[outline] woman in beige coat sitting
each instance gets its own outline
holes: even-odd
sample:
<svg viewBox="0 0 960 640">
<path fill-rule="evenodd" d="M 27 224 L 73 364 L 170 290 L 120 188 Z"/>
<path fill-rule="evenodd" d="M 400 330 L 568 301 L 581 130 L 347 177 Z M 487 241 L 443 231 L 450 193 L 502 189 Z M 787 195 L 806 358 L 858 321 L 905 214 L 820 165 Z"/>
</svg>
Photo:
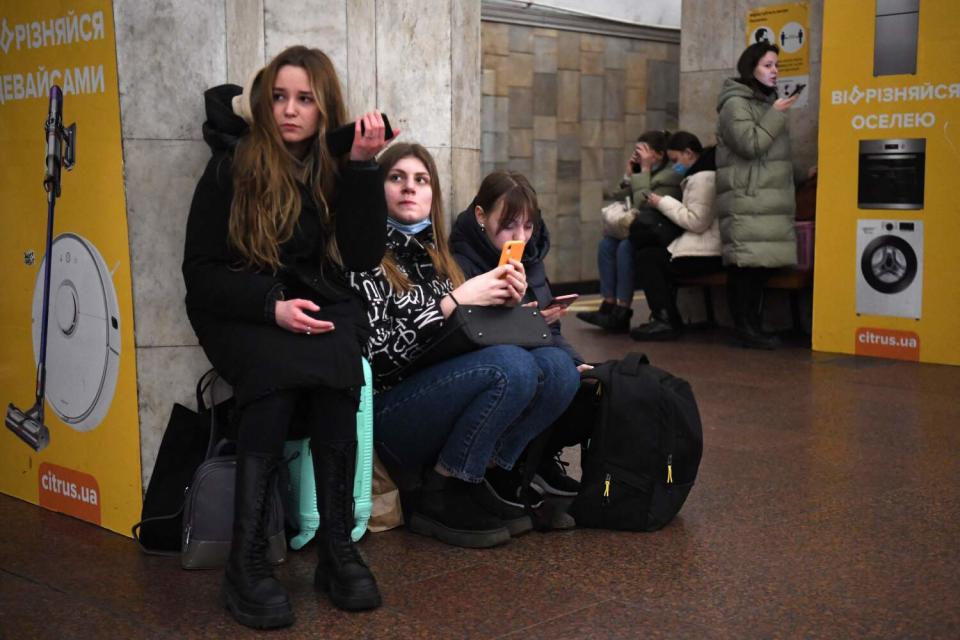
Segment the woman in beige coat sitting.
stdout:
<svg viewBox="0 0 960 640">
<path fill-rule="evenodd" d="M 682 327 L 681 318 L 676 306 L 674 283 L 678 277 L 706 274 L 721 269 L 721 242 L 717 220 L 713 210 L 715 191 L 715 172 L 714 147 L 703 148 L 698 138 L 693 133 L 678 131 L 671 136 L 667 143 L 667 155 L 673 163 L 672 169 L 684 175 L 681 185 L 683 200 L 651 193 L 646 202 L 655 207 L 671 221 L 683 229 L 684 233 L 671 242 L 667 247 L 647 246 L 637 251 L 636 269 L 651 312 L 650 321 L 635 327 L 629 332 L 632 338 L 643 341 L 676 339 Z"/>
</svg>

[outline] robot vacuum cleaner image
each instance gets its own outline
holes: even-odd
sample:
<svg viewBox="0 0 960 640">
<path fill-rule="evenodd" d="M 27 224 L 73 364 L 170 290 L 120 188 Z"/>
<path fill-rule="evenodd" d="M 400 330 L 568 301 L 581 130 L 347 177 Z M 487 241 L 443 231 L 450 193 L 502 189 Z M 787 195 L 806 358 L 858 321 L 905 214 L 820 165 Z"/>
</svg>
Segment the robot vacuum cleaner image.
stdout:
<svg viewBox="0 0 960 640">
<path fill-rule="evenodd" d="M 858 221 L 856 249 L 856 314 L 862 314 L 920 319 L 922 303 L 923 263 L 923 222 L 917 221 L 862 220 Z"/>
<path fill-rule="evenodd" d="M 51 271 L 47 341 L 45 398 L 59 418 L 77 431 L 89 431 L 97 427 L 106 415 L 114 395 L 119 365 L 120 345 L 118 305 L 111 274 L 95 246 L 87 240 L 73 233 L 64 233 L 54 239 L 51 250 L 45 259 L 51 259 Z M 32 335 L 35 364 L 39 359 L 42 316 L 44 264 L 40 265 L 34 291 L 32 309 Z"/>
</svg>

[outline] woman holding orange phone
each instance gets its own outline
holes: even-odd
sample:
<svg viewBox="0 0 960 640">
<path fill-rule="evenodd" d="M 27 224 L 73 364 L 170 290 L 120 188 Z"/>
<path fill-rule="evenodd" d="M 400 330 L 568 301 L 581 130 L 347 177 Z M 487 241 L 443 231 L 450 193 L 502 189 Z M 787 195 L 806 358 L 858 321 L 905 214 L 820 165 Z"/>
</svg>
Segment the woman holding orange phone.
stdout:
<svg viewBox="0 0 960 640">
<path fill-rule="evenodd" d="M 470 206 L 457 217 L 449 240 L 454 257 L 466 276 L 482 273 L 493 267 L 507 252 L 520 250 L 519 260 L 526 273 L 527 291 L 522 303 L 538 306 L 551 329 L 554 347 L 566 353 L 571 371 L 588 367 L 581 356 L 562 336 L 560 319 L 566 314 L 570 298 L 558 299 L 553 296 L 543 263 L 550 247 L 549 233 L 541 217 L 536 195 L 527 178 L 518 172 L 497 171 L 486 176 Z M 567 475 L 557 456 L 564 446 L 572 443 L 562 436 L 558 441 L 548 443 L 533 480 L 540 490 L 556 495 L 575 496 L 580 485 Z M 515 486 L 520 479 L 503 479 L 501 471 L 494 469 L 486 474 L 492 489 Z M 565 409 L 570 399 L 555 398 Z"/>
<path fill-rule="evenodd" d="M 486 480 L 499 469 L 507 475 L 531 440 L 555 421 L 578 389 L 579 376 L 568 353 L 553 346 L 528 350 L 512 345 L 497 345 L 474 351 L 420 369 L 395 383 L 393 375 L 415 360 L 459 304 L 489 306 L 520 303 L 529 290 L 524 265 L 517 259 L 497 267 L 495 256 L 489 269 L 465 277 L 448 249 L 438 172 L 431 154 L 418 144 L 396 144 L 380 156 L 388 214 L 387 251 L 379 268 L 351 274 L 351 285 L 366 298 L 372 333 L 367 348 L 374 372 L 374 411 L 375 439 L 378 452 L 400 489 L 408 529 L 453 545 L 478 548 L 496 546 L 533 527 L 525 512 L 505 514 L 490 503 Z M 517 486 L 502 490 L 517 499 Z"/>
</svg>

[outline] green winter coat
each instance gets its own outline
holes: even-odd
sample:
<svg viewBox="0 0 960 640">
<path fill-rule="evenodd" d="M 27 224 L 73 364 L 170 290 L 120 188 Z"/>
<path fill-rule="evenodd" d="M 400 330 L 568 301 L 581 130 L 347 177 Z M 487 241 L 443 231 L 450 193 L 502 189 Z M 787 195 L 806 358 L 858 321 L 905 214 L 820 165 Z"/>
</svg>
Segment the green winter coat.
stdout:
<svg viewBox="0 0 960 640">
<path fill-rule="evenodd" d="M 792 266 L 798 262 L 794 226 L 795 202 L 793 172 L 786 114 L 771 107 L 777 95 L 766 96 L 734 79 L 726 79 L 719 95 L 716 164 L 716 206 L 723 246 L 723 263 L 746 267 L 775 267 Z"/>
<path fill-rule="evenodd" d="M 632 174 L 630 178 L 633 206 L 639 208 L 645 205 L 644 193 L 654 193 L 660 196 L 670 196 L 679 198 L 683 194 L 680 186 L 683 176 L 673 170 L 668 161 L 664 167 L 655 173 L 647 171 Z"/>
<path fill-rule="evenodd" d="M 672 170 L 671 166 L 668 161 L 665 166 L 655 173 L 645 171 L 632 174 L 629 179 L 630 185 L 612 194 L 612 199 L 619 200 L 630 194 L 632 201 L 632 206 L 637 209 L 645 205 L 645 198 L 642 193 L 654 193 L 661 196 L 671 196 L 679 199 L 683 193 L 680 186 L 683 176 Z"/>
</svg>

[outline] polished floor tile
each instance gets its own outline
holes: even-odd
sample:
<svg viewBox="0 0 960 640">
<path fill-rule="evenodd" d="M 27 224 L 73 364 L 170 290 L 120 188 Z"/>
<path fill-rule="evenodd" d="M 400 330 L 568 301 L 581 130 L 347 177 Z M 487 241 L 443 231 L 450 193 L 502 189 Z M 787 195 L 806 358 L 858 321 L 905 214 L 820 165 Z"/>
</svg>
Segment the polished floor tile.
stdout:
<svg viewBox="0 0 960 640">
<path fill-rule="evenodd" d="M 347 613 L 336 610 L 312 585 L 315 549 L 292 552 L 277 574 L 290 590 L 298 621 L 270 637 L 550 639 L 601 638 L 960 638 L 960 455 L 960 368 L 812 353 L 799 339 L 774 352 L 748 351 L 731 346 L 730 334 L 723 329 L 690 331 L 677 343 L 640 344 L 623 335 L 607 335 L 568 316 L 563 331 L 589 361 L 604 361 L 636 350 L 648 353 L 651 363 L 689 380 L 696 394 L 704 428 L 705 450 L 697 482 L 678 518 L 658 533 L 631 533 L 582 529 L 544 534 L 533 532 L 492 550 L 461 550 L 399 530 L 369 535 L 360 545 L 381 583 L 385 606 L 373 612 Z M 181 570 L 176 559 L 145 556 L 128 539 L 0 495 L 0 521 L 8 523 L 0 540 L 0 638 L 244 638 L 262 635 L 236 625 L 219 603 L 220 572 Z M 575 478 L 580 473 L 578 449 L 563 453 Z"/>
</svg>

